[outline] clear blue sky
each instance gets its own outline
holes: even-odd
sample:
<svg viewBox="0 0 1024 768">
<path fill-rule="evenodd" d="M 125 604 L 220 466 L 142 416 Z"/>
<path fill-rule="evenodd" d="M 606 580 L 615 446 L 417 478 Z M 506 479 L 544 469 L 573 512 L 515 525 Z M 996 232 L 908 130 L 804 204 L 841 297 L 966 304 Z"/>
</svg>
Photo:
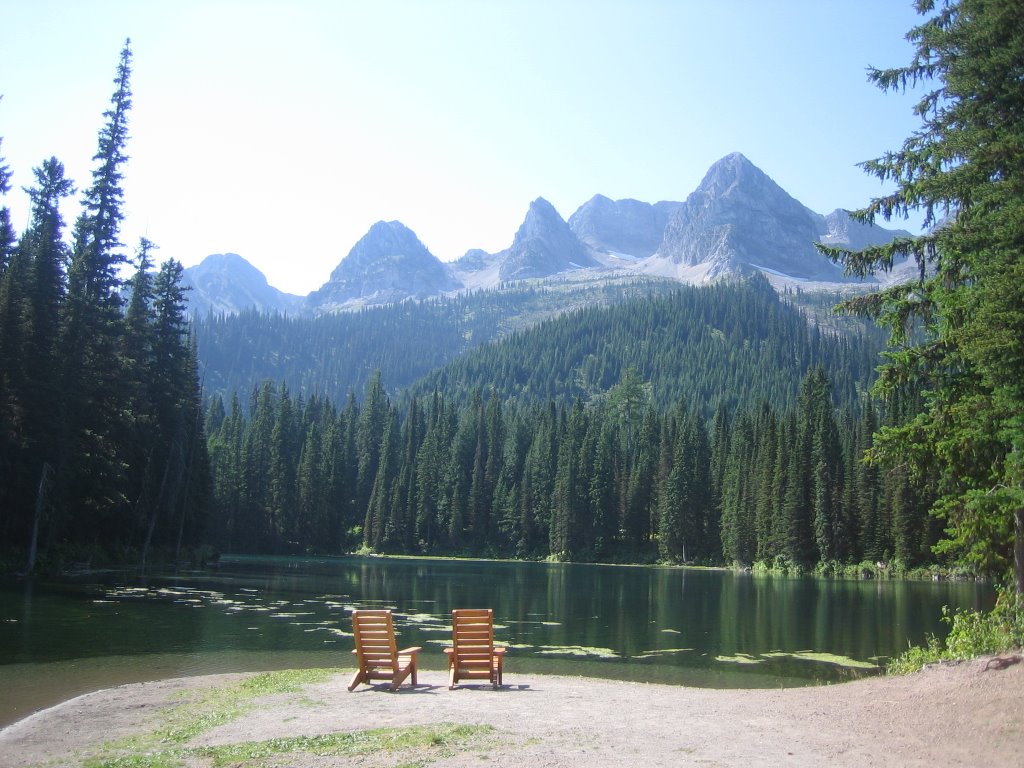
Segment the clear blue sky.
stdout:
<svg viewBox="0 0 1024 768">
<path fill-rule="evenodd" d="M 566 217 L 594 194 L 648 201 L 685 199 L 716 159 L 739 150 L 796 198 L 817 212 L 858 207 L 886 189 L 855 166 L 896 147 L 918 126 L 910 95 L 885 94 L 866 82 L 866 68 L 907 64 L 913 51 L 903 36 L 920 21 L 909 0 L 540 0 L 365 2 L 334 0 L 0 0 L 0 150 L 16 176 L 6 200 L 20 231 L 29 220 L 23 187 L 32 184 L 31 169 L 55 154 L 82 189 L 87 184 L 121 46 L 130 36 L 134 54 L 133 105 L 125 184 L 127 215 L 121 238 L 132 251 L 142 234 L 159 244 L 158 259 L 174 257 L 191 266 L 210 253 L 237 252 L 253 263 L 280 289 L 303 294 L 319 286 L 359 238 L 378 220 L 401 220 L 442 260 L 456 259 L 471 247 L 497 251 L 509 245 L 532 199 L 543 195 Z M 77 198 L 66 209 L 69 226 L 79 211 Z"/>
</svg>

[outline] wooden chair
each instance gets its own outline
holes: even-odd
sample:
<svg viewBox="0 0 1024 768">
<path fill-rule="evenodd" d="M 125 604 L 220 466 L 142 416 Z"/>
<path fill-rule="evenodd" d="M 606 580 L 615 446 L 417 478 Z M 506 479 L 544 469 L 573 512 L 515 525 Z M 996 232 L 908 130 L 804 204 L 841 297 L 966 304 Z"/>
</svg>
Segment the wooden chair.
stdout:
<svg viewBox="0 0 1024 768">
<path fill-rule="evenodd" d="M 351 613 L 356 647 L 353 652 L 357 655 L 358 669 L 347 689 L 351 692 L 361 683 L 368 683 L 372 680 L 388 680 L 392 691 L 398 690 L 405 678 L 411 675 L 411 684 L 414 688 L 417 683 L 417 655 L 421 647 L 412 647 L 397 651 L 391 610 L 356 609 Z"/>
<path fill-rule="evenodd" d="M 461 679 L 488 679 L 496 690 L 502 684 L 502 671 L 505 648 L 495 648 L 493 641 L 493 611 L 489 609 L 457 609 L 452 612 L 453 647 L 444 649 L 448 657 L 449 675 L 449 685 L 452 690 Z"/>
</svg>

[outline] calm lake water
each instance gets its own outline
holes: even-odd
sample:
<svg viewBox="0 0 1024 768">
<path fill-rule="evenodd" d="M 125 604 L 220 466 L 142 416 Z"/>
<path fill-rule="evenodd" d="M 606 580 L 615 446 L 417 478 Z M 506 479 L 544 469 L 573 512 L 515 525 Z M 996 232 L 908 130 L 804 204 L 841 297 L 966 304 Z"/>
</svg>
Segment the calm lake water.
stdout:
<svg viewBox="0 0 1024 768">
<path fill-rule="evenodd" d="M 573 674 L 713 687 L 773 687 L 837 681 L 877 672 L 886 659 L 932 634 L 946 635 L 940 608 L 990 608 L 994 598 L 989 587 L 966 582 L 865 581 L 767 577 L 713 570 L 561 564 L 366 558 L 281 558 L 225 557 L 217 568 L 133 578 L 120 574 L 93 574 L 60 582 L 0 583 L 0 726 L 79 693 L 126 682 L 218 672 L 351 665 L 350 611 L 356 607 L 389 607 L 395 612 L 400 645 L 422 645 L 421 663 L 428 669 L 442 669 L 452 608 L 493 607 L 498 641 L 511 647 L 506 662 L 506 682 L 527 681 L 530 672 Z"/>
</svg>

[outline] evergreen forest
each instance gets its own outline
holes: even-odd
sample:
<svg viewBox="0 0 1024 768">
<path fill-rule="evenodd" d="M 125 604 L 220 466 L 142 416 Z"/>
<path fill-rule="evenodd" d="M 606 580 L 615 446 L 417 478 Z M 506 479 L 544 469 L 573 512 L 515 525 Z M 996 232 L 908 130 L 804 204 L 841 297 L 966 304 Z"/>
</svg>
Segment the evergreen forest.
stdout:
<svg viewBox="0 0 1024 768">
<path fill-rule="evenodd" d="M 8 208 L 0 209 L 0 538 L 0 557 L 8 569 L 60 568 L 72 563 L 136 562 L 144 569 L 151 552 L 188 552 L 200 544 L 207 517 L 210 486 L 196 352 L 186 316 L 181 264 L 171 258 L 154 270 L 154 244 L 143 239 L 131 260 L 118 238 L 124 207 L 122 185 L 131 98 L 131 51 L 127 43 L 120 55 L 110 107 L 105 111 L 90 185 L 81 196 L 81 211 L 67 243 L 59 204 L 75 191 L 59 159 L 47 158 L 34 171 L 35 184 L 25 189 L 31 201 L 31 223 L 20 235 L 13 229 Z M 9 192 L 10 172 L 0 162 L 0 191 Z"/>
<path fill-rule="evenodd" d="M 361 395 L 372 376 L 379 371 L 392 392 L 399 391 L 466 352 L 579 306 L 608 306 L 640 296 L 656 295 L 679 288 L 675 281 L 639 278 L 627 281 L 598 280 L 558 286 L 539 284 L 512 283 L 493 290 L 352 311 L 309 316 L 247 311 L 232 315 L 210 315 L 197 319 L 195 328 L 206 393 L 228 397 L 235 392 L 247 392 L 265 380 L 286 381 L 294 393 L 317 394 L 341 404 L 351 390 Z"/>
<path fill-rule="evenodd" d="M 814 365 L 797 383 L 797 397 L 781 411 L 764 398 L 732 410 L 722 401 L 709 421 L 699 406 L 683 397 L 663 409 L 653 402 L 650 385 L 632 367 L 605 393 L 589 400 L 505 400 L 477 389 L 463 402 L 438 392 L 393 403 L 378 376 L 372 377 L 361 403 L 351 394 L 342 408 L 323 398 L 294 396 L 285 384 L 263 383 L 246 401 L 212 398 L 207 415 L 215 490 L 209 537 L 224 552 L 339 553 L 348 551 L 629 562 L 764 564 L 796 571 L 897 558 L 908 567 L 927 562 L 938 532 L 928 513 L 928 498 L 902 474 L 888 479 L 860 460 L 880 419 L 871 402 L 835 407 L 832 384 L 821 365 Z"/>
<path fill-rule="evenodd" d="M 34 170 L 30 223 L 17 233 L 7 208 L 0 208 L 0 562 L 6 571 L 63 568 L 73 563 L 177 561 L 201 553 L 394 553 L 619 562 L 693 563 L 822 572 L 955 565 L 1024 588 L 1024 322 L 1020 146 L 1024 109 L 1019 16 L 1012 3 L 920 0 L 918 10 L 931 16 L 908 36 L 919 52 L 909 67 L 868 73 L 885 90 L 932 84 L 916 109 L 923 125 L 901 148 L 863 166 L 897 188 L 854 214 L 862 222 L 923 210 L 928 233 L 857 251 L 820 248 L 856 278 L 887 272 L 903 258 L 918 263 L 918 279 L 844 298 L 838 311 L 860 319 L 825 318 L 829 298 L 777 294 L 763 277 L 696 288 L 649 281 L 575 290 L 522 283 L 493 292 L 318 318 L 249 314 L 187 320 L 181 264 L 172 259 L 154 267 L 155 244 L 143 239 L 130 257 L 119 239 L 131 93 L 131 49 L 124 45 L 79 217 L 66 234 L 60 202 L 77 192 L 55 157 Z M 10 194 L 12 175 L 0 159 L 0 194 Z"/>
</svg>

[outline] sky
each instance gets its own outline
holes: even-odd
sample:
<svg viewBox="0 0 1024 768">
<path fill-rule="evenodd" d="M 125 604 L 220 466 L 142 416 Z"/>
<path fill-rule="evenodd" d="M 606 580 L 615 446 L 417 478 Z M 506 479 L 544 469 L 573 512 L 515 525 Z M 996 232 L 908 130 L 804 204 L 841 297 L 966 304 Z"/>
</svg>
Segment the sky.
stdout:
<svg viewBox="0 0 1024 768">
<path fill-rule="evenodd" d="M 131 253 L 143 236 L 160 246 L 155 256 L 197 265 L 208 254 L 234 252 L 252 262 L 278 289 L 303 295 L 319 287 L 359 239 L 379 220 L 401 220 L 438 258 L 449 262 L 474 247 L 493 252 L 509 247 L 532 199 L 546 197 L 565 219 L 595 194 L 653 202 L 686 199 L 716 159 L 740 151 L 794 197 L 817 213 L 857 208 L 890 190 L 856 165 L 898 148 L 919 125 L 912 94 L 885 93 L 867 81 L 867 68 L 906 65 L 914 51 L 904 35 L 921 20 L 908 0 L 380 0 L 0 0 L 0 155 L 15 174 L 5 199 L 19 232 L 29 223 L 28 200 L 21 187 L 33 185 L 32 169 L 55 155 L 81 190 L 87 187 L 121 48 L 129 37 L 134 58 L 122 242 Z M 64 209 L 69 228 L 81 209 L 78 195 Z M 890 224 L 915 231 L 915 221 Z"/>
</svg>

